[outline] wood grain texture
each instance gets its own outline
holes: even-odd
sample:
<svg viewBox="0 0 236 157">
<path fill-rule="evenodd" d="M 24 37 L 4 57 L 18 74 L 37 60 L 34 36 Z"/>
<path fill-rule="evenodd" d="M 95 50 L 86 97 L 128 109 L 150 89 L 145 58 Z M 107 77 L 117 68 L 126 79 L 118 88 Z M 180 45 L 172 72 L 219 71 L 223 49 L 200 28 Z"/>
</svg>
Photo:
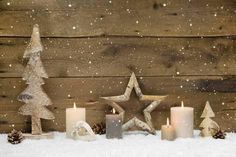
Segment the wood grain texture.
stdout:
<svg viewBox="0 0 236 157">
<path fill-rule="evenodd" d="M 143 94 L 157 94 L 162 95 L 169 94 L 168 98 L 162 102 L 152 114 L 154 127 L 158 129 L 164 123 L 167 116 L 169 116 L 169 110 L 171 106 L 176 106 L 180 105 L 180 101 L 184 100 L 186 106 L 191 106 L 195 108 L 195 124 L 196 128 L 201 122 L 200 117 L 202 111 L 207 100 L 211 101 L 212 107 L 216 114 L 216 120 L 224 130 L 234 131 L 236 127 L 235 121 L 236 99 L 236 89 L 232 90 L 229 90 L 223 85 L 228 83 L 232 86 L 235 86 L 235 78 L 225 80 L 221 77 L 209 77 L 144 77 L 138 78 Z M 45 130 L 58 130 L 63 131 L 65 128 L 65 108 L 72 107 L 73 102 L 77 102 L 77 106 L 86 107 L 87 111 L 87 120 L 91 125 L 104 119 L 106 113 L 108 113 L 110 109 L 107 104 L 97 102 L 100 96 L 118 95 L 123 93 L 129 78 L 119 77 L 110 77 L 108 78 L 51 78 L 46 81 L 45 90 L 53 101 L 53 104 L 50 108 L 54 113 L 56 117 L 54 122 L 45 122 Z M 14 99 L 21 90 L 24 89 L 24 82 L 17 78 L 5 79 L 1 78 L 1 88 L 0 109 L 1 107 L 0 118 L 1 126 L 8 130 L 14 125 L 22 127 L 18 127 L 26 130 L 30 124 L 30 119 L 17 114 L 17 110 L 22 104 Z M 126 103 L 120 103 L 126 112 L 125 117 L 126 120 L 134 115 L 143 120 L 142 111 L 150 102 L 140 102 L 133 92 L 132 95 L 131 100 Z M 214 84 L 215 88 L 211 90 L 206 90 L 207 83 L 202 86 L 202 82 L 208 82 L 208 84 Z M 221 82 L 214 82 L 221 79 Z M 228 91 L 222 91 L 221 88 Z"/>
<path fill-rule="evenodd" d="M 236 41 L 232 38 L 119 38 L 107 38 L 103 37 L 101 38 L 92 38 L 88 39 L 74 38 L 43 38 L 42 41 L 45 49 L 42 53 L 42 61 L 50 77 L 83 77 L 92 76 L 96 77 L 107 76 L 129 76 L 131 71 L 135 72 L 137 76 L 162 76 L 185 75 L 236 75 Z M 0 38 L 0 77 L 21 77 L 26 61 L 23 61 L 22 57 L 28 41 L 28 38 Z"/>
<path fill-rule="evenodd" d="M 134 71 L 144 94 L 152 94 L 169 95 L 152 114 L 154 127 L 158 129 L 165 123 L 171 106 L 178 106 L 183 99 L 186 106 L 191 106 L 195 108 L 195 128 L 201 123 L 200 116 L 206 101 L 209 100 L 216 115 L 215 121 L 219 123 L 223 130 L 232 131 L 236 130 L 236 26 L 236 4 L 235 0 L 176 0 L 118 0 L 114 1 L 100 0 L 23 0 L 19 1 L 11 0 L 0 0 L 0 132 L 9 132 L 12 128 L 21 129 L 30 133 L 30 118 L 17 114 L 18 109 L 22 104 L 16 100 L 17 95 L 27 86 L 21 79 L 22 72 L 26 62 L 22 58 L 32 30 L 32 26 L 36 23 L 40 24 L 43 45 L 45 49 L 42 55 L 42 60 L 46 70 L 51 78 L 46 80 L 45 90 L 54 103 L 50 108 L 55 114 L 56 118 L 53 122 L 43 121 L 42 125 L 45 131 L 65 131 L 65 109 L 72 106 L 74 101 L 79 106 L 87 108 L 87 120 L 90 125 L 103 121 L 106 113 L 110 112 L 108 105 L 98 101 L 98 97 L 123 94 L 132 70 Z M 133 92 L 131 101 L 120 105 L 126 110 L 126 120 L 135 115 L 143 121 L 142 111 L 149 102 L 138 102 Z"/>
<path fill-rule="evenodd" d="M 52 0 L 47 1 L 45 0 L 35 1 L 25 0 L 17 2 L 5 0 L 1 1 L 0 10 L 1 14 L 0 19 L 0 36 L 30 36 L 32 26 L 36 23 L 40 25 L 43 37 L 75 37 L 90 36 L 111 35 L 134 36 L 221 36 L 236 35 L 236 20 L 235 16 L 236 4 L 234 0 L 223 0 L 219 1 L 211 0 L 194 0 L 190 2 L 185 0 L 171 0 L 165 1 L 141 0 L 137 1 L 133 0 L 129 1 L 123 0 L 110 2 L 103 0 L 75 1 L 77 0 L 68 1 L 58 0 L 60 1 Z"/>
<path fill-rule="evenodd" d="M 167 6 L 173 10 L 178 10 L 191 9 L 188 7 L 194 8 L 199 10 L 208 8 L 209 9 L 231 9 L 235 7 L 235 1 L 229 0 L 217 0 L 219 1 L 211 0 L 201 0 L 195 1 L 195 0 L 188 2 L 184 0 L 167 0 L 169 1 L 163 0 L 156 1 L 146 0 L 138 0 L 140 1 L 132 0 L 127 1 L 125 0 L 113 1 L 111 2 L 103 0 L 88 0 L 90 1 L 84 0 L 72 0 L 68 1 L 62 0 L 23 0 L 19 1 L 9 0 L 1 0 L 0 3 L 0 9 L 3 10 L 13 11 L 24 10 L 29 10 L 31 11 L 32 9 L 37 10 L 43 11 L 46 10 L 78 10 L 84 8 L 94 9 L 95 7 L 98 8 L 103 8 L 108 9 L 112 8 L 116 9 L 129 8 L 148 8 L 150 7 L 157 10 L 166 7 L 163 5 L 165 2 L 166 6 Z"/>
</svg>

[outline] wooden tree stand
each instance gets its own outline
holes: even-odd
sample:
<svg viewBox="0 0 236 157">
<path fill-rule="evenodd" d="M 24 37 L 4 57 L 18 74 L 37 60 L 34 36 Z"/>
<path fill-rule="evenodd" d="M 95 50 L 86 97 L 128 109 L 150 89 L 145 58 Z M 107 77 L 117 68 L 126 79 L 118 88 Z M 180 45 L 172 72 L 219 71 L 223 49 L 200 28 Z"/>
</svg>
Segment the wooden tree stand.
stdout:
<svg viewBox="0 0 236 157">
<path fill-rule="evenodd" d="M 50 139 L 54 138 L 54 134 L 52 132 L 46 133 L 42 132 L 41 122 L 40 118 L 39 118 L 36 116 L 32 116 L 31 119 L 32 124 L 31 127 L 32 131 L 31 132 L 33 133 L 27 133 L 23 134 L 24 138 L 29 139 Z"/>
<path fill-rule="evenodd" d="M 33 139 L 37 140 L 42 139 L 53 139 L 54 137 L 54 133 L 50 132 L 48 133 L 43 133 L 40 135 L 34 135 L 30 133 L 24 133 L 23 135 L 25 139 Z"/>
</svg>

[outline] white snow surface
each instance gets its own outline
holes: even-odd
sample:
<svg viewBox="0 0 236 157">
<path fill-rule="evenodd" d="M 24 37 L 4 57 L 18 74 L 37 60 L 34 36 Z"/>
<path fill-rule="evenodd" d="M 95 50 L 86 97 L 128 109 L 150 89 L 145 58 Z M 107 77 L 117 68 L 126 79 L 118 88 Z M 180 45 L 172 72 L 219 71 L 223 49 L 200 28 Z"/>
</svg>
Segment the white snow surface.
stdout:
<svg viewBox="0 0 236 157">
<path fill-rule="evenodd" d="M 54 139 L 40 140 L 32 140 L 26 139 L 21 144 L 13 145 L 7 142 L 7 135 L 5 134 L 0 135 L 0 157 L 236 157 L 236 133 L 228 133 L 225 140 L 209 138 L 203 138 L 198 136 L 199 131 L 195 131 L 195 135 L 194 138 L 182 139 L 178 139 L 174 141 L 164 141 L 160 140 L 160 132 L 157 132 L 157 136 L 151 135 L 141 134 L 137 134 L 137 132 L 133 132 L 125 133 L 123 139 L 106 139 L 104 135 L 97 135 L 97 140 L 91 142 L 79 141 L 75 141 L 71 139 L 67 139 L 64 133 L 55 132 L 55 136 Z"/>
</svg>

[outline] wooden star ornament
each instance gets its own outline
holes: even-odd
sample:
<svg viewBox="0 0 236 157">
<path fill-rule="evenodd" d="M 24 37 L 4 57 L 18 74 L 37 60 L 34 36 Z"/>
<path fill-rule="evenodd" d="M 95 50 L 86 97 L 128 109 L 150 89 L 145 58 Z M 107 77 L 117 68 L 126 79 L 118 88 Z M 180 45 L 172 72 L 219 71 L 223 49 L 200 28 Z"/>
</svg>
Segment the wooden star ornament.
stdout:
<svg viewBox="0 0 236 157">
<path fill-rule="evenodd" d="M 143 111 L 145 120 L 146 122 L 141 121 L 141 120 L 136 117 L 134 117 L 130 120 L 122 125 L 122 130 L 125 131 L 135 126 L 139 127 L 144 130 L 147 131 L 152 134 L 156 134 L 156 131 L 153 126 L 152 121 L 151 113 L 161 102 L 163 100 L 168 96 L 148 95 L 144 95 L 141 90 L 138 83 L 137 79 L 134 73 L 132 73 L 129 81 L 124 94 L 122 95 L 106 97 L 101 97 L 102 100 L 109 105 L 115 109 L 120 114 L 121 114 L 123 119 L 124 119 L 125 111 L 117 102 L 124 102 L 129 101 L 132 90 L 134 89 L 136 94 L 138 97 L 140 101 L 152 101 Z"/>
</svg>

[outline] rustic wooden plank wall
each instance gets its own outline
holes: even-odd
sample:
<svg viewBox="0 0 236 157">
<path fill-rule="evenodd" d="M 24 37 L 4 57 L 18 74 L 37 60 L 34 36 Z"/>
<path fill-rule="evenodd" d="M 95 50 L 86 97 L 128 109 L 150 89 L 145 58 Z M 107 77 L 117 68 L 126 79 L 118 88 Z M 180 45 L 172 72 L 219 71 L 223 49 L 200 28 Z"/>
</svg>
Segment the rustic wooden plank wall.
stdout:
<svg viewBox="0 0 236 157">
<path fill-rule="evenodd" d="M 54 121 L 43 121 L 44 130 L 52 130 L 65 131 L 65 108 L 71 107 L 74 102 L 83 107 L 87 107 L 87 120 L 91 125 L 97 122 L 103 121 L 105 114 L 109 109 L 106 105 L 98 102 L 99 96 L 117 95 L 123 93 L 132 71 L 136 73 L 144 94 L 151 94 L 170 95 L 152 114 L 155 126 L 158 130 L 169 114 L 170 107 L 179 105 L 180 101 L 184 99 L 185 105 L 195 107 L 195 128 L 201 123 L 200 115 L 206 100 L 210 101 L 216 114 L 215 120 L 221 125 L 223 130 L 236 131 L 236 4 L 235 0 L 97 0 L 23 0 L 19 1 L 11 0 L 0 0 L 0 132 L 8 132 L 13 128 L 30 131 L 30 118 L 19 115 L 16 110 L 23 104 L 15 100 L 17 96 L 26 86 L 21 79 L 22 70 L 27 62 L 21 59 L 26 46 L 29 41 L 32 27 L 36 22 L 40 25 L 43 44 L 45 48 L 41 58 L 50 77 L 46 82 L 44 88 L 55 104 L 49 108 L 57 115 Z M 138 117 L 142 117 L 142 110 L 149 102 L 138 102 L 134 94 L 129 102 L 121 104 L 127 112 L 126 119 L 131 117 L 138 110 Z"/>
</svg>

